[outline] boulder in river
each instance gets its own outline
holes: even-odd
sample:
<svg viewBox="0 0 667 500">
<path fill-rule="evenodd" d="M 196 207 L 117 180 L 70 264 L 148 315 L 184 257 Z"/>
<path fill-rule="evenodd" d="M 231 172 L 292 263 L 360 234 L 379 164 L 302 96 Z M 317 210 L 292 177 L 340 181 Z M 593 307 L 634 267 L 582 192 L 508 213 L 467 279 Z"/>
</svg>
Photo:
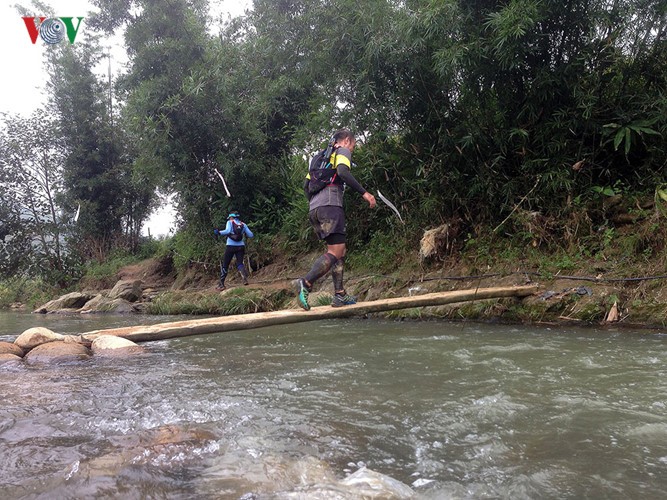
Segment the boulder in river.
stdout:
<svg viewBox="0 0 667 500">
<path fill-rule="evenodd" d="M 24 358 L 27 363 L 45 363 L 49 364 L 85 360 L 91 357 L 90 350 L 81 344 L 74 342 L 67 342 L 62 341 L 58 342 L 50 342 L 39 345 L 31 350 Z"/>
<path fill-rule="evenodd" d="M 414 490 L 405 484 L 389 476 L 362 467 L 342 481 L 342 485 L 352 488 L 352 492 L 361 498 L 404 499 L 413 499 L 415 494 Z"/>
<path fill-rule="evenodd" d="M 142 297 L 142 280 L 122 280 L 117 282 L 113 288 L 109 293 L 109 298 L 114 299 L 123 299 L 129 302 L 135 302 Z"/>
<path fill-rule="evenodd" d="M 121 298 L 115 298 L 107 297 L 102 294 L 99 294 L 86 303 L 80 311 L 82 314 L 97 313 L 132 313 L 136 311 L 132 303 L 125 299 Z"/>
<path fill-rule="evenodd" d="M 25 351 L 28 351 L 39 345 L 56 341 L 60 341 L 64 340 L 65 336 L 54 332 L 48 328 L 40 327 L 33 327 L 23 332 L 14 342 L 17 346 Z"/>
<path fill-rule="evenodd" d="M 131 467 L 153 466 L 161 468 L 179 468 L 191 462 L 197 463 L 201 460 L 202 456 L 209 448 L 214 449 L 217 436 L 205 429 L 187 429 L 174 424 L 147 430 L 137 434 L 130 434 L 111 438 L 112 451 L 87 461 L 82 462 L 76 473 L 87 478 L 98 476 L 112 477 L 117 476 L 126 468 Z"/>
<path fill-rule="evenodd" d="M 22 361 L 22 358 L 16 355 L 9 353 L 0 353 L 0 365 L 2 365 L 6 363 L 13 363 Z"/>
<path fill-rule="evenodd" d="M 99 356 L 118 356 L 144 353 L 145 351 L 143 347 L 131 341 L 121 337 L 110 335 L 101 335 L 92 342 L 91 348 L 94 355 Z"/>
<path fill-rule="evenodd" d="M 23 349 L 15 343 L 0 341 L 0 355 L 5 354 L 10 354 L 19 357 L 23 357 L 25 353 Z"/>
<path fill-rule="evenodd" d="M 86 292 L 72 292 L 50 301 L 34 310 L 33 312 L 45 314 L 45 313 L 64 312 L 75 312 L 82 307 L 96 295 Z"/>
</svg>

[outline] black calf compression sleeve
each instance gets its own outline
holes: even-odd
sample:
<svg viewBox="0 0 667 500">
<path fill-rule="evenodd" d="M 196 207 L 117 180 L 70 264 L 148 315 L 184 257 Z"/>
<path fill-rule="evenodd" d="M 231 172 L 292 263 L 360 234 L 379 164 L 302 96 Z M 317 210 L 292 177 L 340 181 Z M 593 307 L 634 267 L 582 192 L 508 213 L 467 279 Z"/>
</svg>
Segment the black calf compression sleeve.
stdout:
<svg viewBox="0 0 667 500">
<path fill-rule="evenodd" d="M 317 258 L 309 272 L 305 277 L 305 280 L 312 285 L 320 278 L 326 274 L 336 262 L 337 258 L 332 254 L 326 253 Z"/>
<path fill-rule="evenodd" d="M 344 263 L 345 257 L 341 257 L 343 258 L 337 260 L 331 269 L 332 276 L 334 288 L 334 292 L 344 291 L 343 281 L 344 267 Z"/>
</svg>

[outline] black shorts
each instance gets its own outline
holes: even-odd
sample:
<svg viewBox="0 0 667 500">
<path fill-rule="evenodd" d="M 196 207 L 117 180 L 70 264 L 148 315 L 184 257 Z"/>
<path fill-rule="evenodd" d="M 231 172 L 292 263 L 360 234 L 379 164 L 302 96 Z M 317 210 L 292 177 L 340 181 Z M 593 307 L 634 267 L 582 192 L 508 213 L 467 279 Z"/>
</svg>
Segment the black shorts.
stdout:
<svg viewBox="0 0 667 500">
<path fill-rule="evenodd" d="M 345 215 L 342 207 L 332 206 L 323 206 L 310 211 L 309 215 L 309 219 L 319 239 L 324 240 L 330 245 L 338 244 L 346 242 L 346 238 Z"/>
</svg>

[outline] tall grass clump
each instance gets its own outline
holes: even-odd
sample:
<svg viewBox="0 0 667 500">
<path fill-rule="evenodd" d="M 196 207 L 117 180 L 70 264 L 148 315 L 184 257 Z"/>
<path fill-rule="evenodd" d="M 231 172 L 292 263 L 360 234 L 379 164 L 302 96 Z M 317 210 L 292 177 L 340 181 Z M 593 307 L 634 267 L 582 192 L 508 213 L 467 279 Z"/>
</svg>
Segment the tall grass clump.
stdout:
<svg viewBox="0 0 667 500">
<path fill-rule="evenodd" d="M 123 252 L 119 252 L 111 255 L 105 261 L 97 261 L 95 260 L 87 262 L 84 267 L 82 281 L 85 284 L 90 284 L 99 287 L 110 287 L 114 285 L 117 280 L 117 275 L 121 268 L 142 261 L 140 257 Z"/>
<path fill-rule="evenodd" d="M 166 292 L 161 294 L 148 304 L 147 313 L 161 315 L 218 315 L 222 316 L 271 311 L 281 308 L 288 296 L 285 291 L 269 292 L 258 289 L 248 289 L 238 288 L 223 294 L 197 293 L 187 292 Z"/>
<path fill-rule="evenodd" d="M 0 281 L 0 309 L 6 309 L 15 304 L 22 304 L 31 309 L 33 309 L 49 300 L 59 293 L 60 289 L 53 285 L 48 284 L 39 278 L 12 277 L 8 279 Z"/>
</svg>

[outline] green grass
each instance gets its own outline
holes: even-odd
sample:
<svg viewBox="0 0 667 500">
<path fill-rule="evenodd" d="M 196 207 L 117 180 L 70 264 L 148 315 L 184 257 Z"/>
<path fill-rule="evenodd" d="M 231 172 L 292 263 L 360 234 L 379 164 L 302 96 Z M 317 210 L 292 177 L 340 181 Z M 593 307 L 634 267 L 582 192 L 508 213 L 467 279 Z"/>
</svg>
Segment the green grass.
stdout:
<svg viewBox="0 0 667 500">
<path fill-rule="evenodd" d="M 147 310 L 148 314 L 165 315 L 232 315 L 271 311 L 279 309 L 284 305 L 285 301 L 292 297 L 284 291 L 269 293 L 263 290 L 238 288 L 225 293 L 218 294 L 208 293 L 178 292 L 166 292 L 160 295 L 148 304 Z"/>
<path fill-rule="evenodd" d="M 330 306 L 334 297 L 331 295 L 319 295 L 314 302 L 315 303 L 309 304 L 312 306 L 310 307 L 325 306 Z"/>
<path fill-rule="evenodd" d="M 30 279 L 16 277 L 0 281 L 0 309 L 8 309 L 12 304 L 21 303 L 32 309 L 48 301 L 55 296 L 59 294 L 59 290 L 40 279 Z"/>
<path fill-rule="evenodd" d="M 121 268 L 142 261 L 141 257 L 124 254 L 112 257 L 103 262 L 91 261 L 85 265 L 83 280 L 91 280 L 105 282 L 115 283 L 117 274 Z"/>
</svg>

